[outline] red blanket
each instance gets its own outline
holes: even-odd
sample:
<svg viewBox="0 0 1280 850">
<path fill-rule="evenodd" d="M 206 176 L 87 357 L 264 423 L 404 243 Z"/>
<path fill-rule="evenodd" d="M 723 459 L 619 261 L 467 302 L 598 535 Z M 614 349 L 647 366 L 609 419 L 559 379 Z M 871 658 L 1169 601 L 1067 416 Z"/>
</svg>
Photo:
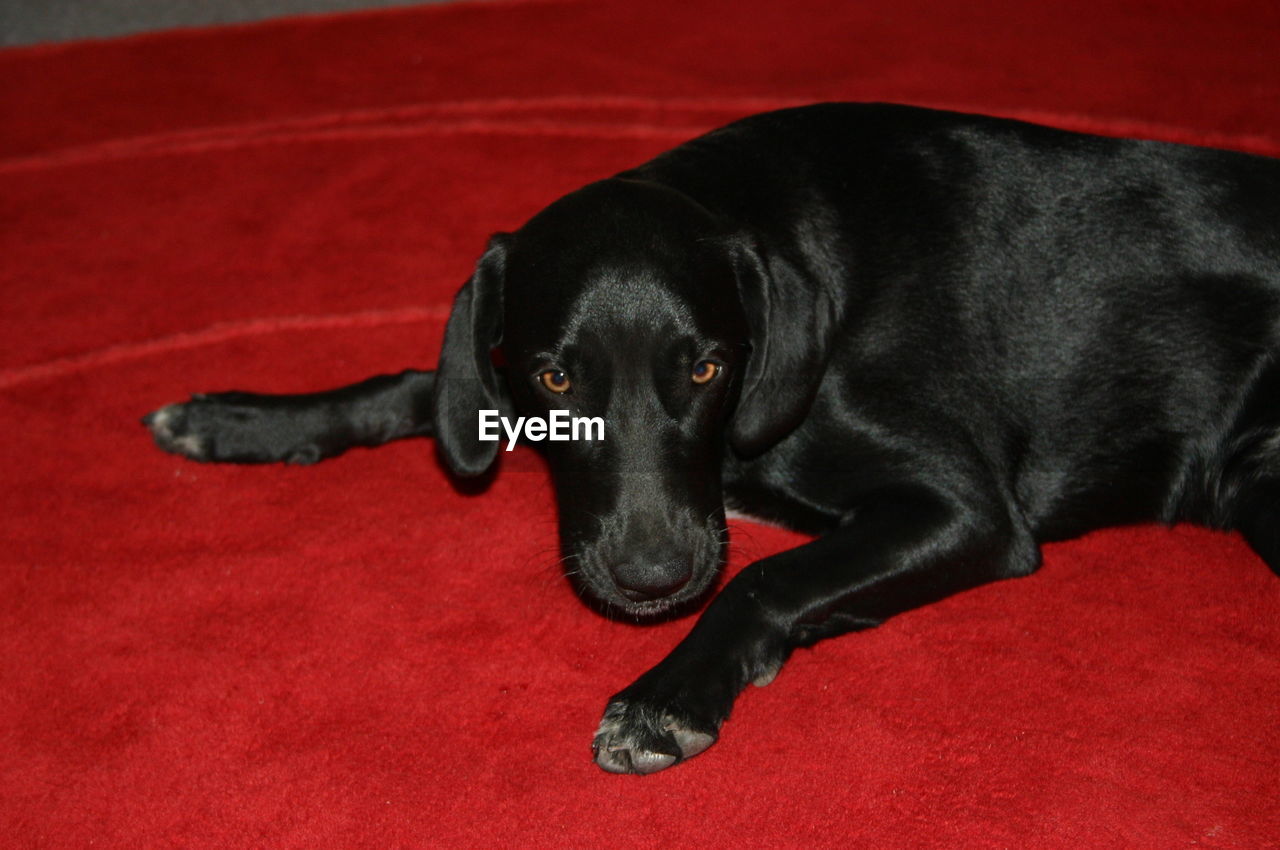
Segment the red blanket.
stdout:
<svg viewBox="0 0 1280 850">
<path fill-rule="evenodd" d="M 1184 528 L 1128 527 L 1049 547 L 1039 574 L 972 592 L 797 655 L 772 686 L 746 692 L 715 749 L 656 777 L 608 776 L 591 763 L 589 741 L 607 697 L 659 659 L 689 628 L 689 620 L 647 629 L 604 621 L 580 605 L 556 570 L 553 497 L 537 456 L 517 450 L 486 494 L 451 489 L 427 443 L 406 442 L 304 469 L 198 466 L 155 451 L 137 417 L 197 389 L 309 390 L 435 360 L 447 303 L 491 231 L 513 227 L 556 195 L 750 111 L 818 99 L 892 100 L 1038 119 L 1068 128 L 1208 143 L 1280 155 L 1280 7 L 1274 1 L 1029 3 L 1024 0 L 869 0 L 836 2 L 529 0 L 394 11 L 0 52 L 0 785 L 0 837 L 12 847 L 715 846 L 1266 848 L 1280 846 L 1280 583 L 1237 536 Z M 742 522 L 734 526 L 733 567 L 797 542 L 797 536 Z"/>
</svg>

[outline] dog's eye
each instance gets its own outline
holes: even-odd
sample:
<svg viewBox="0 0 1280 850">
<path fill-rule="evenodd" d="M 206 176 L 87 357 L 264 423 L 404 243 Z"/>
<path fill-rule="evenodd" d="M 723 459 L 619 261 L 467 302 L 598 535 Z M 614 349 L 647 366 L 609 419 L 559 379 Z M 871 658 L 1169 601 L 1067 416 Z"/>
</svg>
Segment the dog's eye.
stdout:
<svg viewBox="0 0 1280 850">
<path fill-rule="evenodd" d="M 552 369 L 548 369 L 539 374 L 539 378 L 544 387 L 553 393 L 562 394 L 568 391 L 571 386 L 571 382 L 565 373 L 561 371 Z"/>
<path fill-rule="evenodd" d="M 703 360 L 694 365 L 691 375 L 692 381 L 696 384 L 706 384 L 715 378 L 720 372 L 722 367 L 718 364 L 708 360 Z"/>
</svg>

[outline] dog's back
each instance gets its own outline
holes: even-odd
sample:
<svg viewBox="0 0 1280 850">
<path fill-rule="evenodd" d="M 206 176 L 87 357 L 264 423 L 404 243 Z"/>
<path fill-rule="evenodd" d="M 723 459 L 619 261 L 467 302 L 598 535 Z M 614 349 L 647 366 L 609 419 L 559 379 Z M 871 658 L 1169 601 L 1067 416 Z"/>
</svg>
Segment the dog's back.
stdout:
<svg viewBox="0 0 1280 850">
<path fill-rule="evenodd" d="M 1084 136 L 1020 122 L 889 105 L 828 104 L 751 117 L 683 146 L 625 175 L 664 182 L 753 229 L 772 257 L 818 290 L 837 293 L 831 304 L 840 316 L 825 341 L 829 365 L 811 417 L 823 433 L 798 429 L 794 441 L 823 440 L 831 447 L 822 464 L 868 473 L 868 459 L 892 456 L 883 434 L 918 445 L 968 443 L 1040 540 L 1068 537 L 1098 526 L 1153 519 L 1233 526 L 1258 479 L 1280 475 L 1276 358 L 1280 344 L 1280 162 L 1244 154 L 1154 142 Z M 743 477 L 769 476 L 779 460 L 767 457 L 732 470 Z M 854 440 L 831 441 L 830 421 L 845 421 Z M 747 509 L 768 513 L 769 506 L 752 503 L 749 481 L 741 499 Z M 823 519 L 797 508 L 798 521 L 821 527 Z"/>
</svg>

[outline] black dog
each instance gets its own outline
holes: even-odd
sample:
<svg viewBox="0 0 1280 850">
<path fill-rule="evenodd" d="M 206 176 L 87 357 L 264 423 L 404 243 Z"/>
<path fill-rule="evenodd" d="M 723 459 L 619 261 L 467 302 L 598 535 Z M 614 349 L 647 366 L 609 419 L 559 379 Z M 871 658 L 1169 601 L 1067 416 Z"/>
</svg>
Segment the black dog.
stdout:
<svg viewBox="0 0 1280 850">
<path fill-rule="evenodd" d="M 437 371 L 381 376 L 340 390 L 304 396 L 208 395 L 163 408 L 145 419 L 161 447 L 203 461 L 304 463 L 407 436 L 434 436 L 451 470 L 472 477 L 490 468 L 499 444 L 478 439 L 478 409 L 547 417 L 553 409 L 605 419 L 604 441 L 543 443 L 555 481 L 568 572 L 582 595 L 612 614 L 645 619 L 688 611 L 708 594 L 723 559 L 726 506 L 821 535 L 814 542 L 752 564 L 715 596 L 690 634 L 665 660 L 611 700 L 594 741 L 595 761 L 608 771 L 651 773 L 708 748 L 746 683 L 767 684 L 794 648 L 857 629 L 982 583 L 1034 572 L 1041 543 L 1120 523 L 1187 521 L 1238 530 L 1274 570 L 1280 563 L 1280 160 L 1184 146 L 1079 135 L 1012 121 L 887 105 L 827 104 L 750 117 L 554 202 L 514 234 L 497 234 L 455 301 Z M 490 355 L 500 344 L 506 366 L 496 370 Z"/>
</svg>

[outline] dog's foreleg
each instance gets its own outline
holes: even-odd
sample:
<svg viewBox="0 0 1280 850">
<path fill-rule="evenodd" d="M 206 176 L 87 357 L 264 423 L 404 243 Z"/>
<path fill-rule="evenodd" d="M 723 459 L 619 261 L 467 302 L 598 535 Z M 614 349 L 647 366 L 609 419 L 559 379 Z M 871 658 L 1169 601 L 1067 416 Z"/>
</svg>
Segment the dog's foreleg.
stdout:
<svg viewBox="0 0 1280 850">
<path fill-rule="evenodd" d="M 1018 531 L 1002 509 L 990 503 L 982 510 L 921 486 L 872 494 L 841 528 L 808 544 L 749 565 L 715 598 L 687 637 L 663 661 L 610 701 L 593 744 L 597 764 L 612 772 L 652 773 L 701 752 L 713 743 L 739 692 L 747 683 L 768 684 L 794 648 L 844 632 L 875 626 L 892 616 L 989 581 L 1033 571 L 1039 563 L 1038 549 L 1027 533 Z"/>
<path fill-rule="evenodd" d="M 304 465 L 337 455 L 355 446 L 375 446 L 401 438 L 431 435 L 431 406 L 435 372 L 407 370 L 398 374 L 376 376 L 352 385 L 322 392 L 291 395 L 271 395 L 237 392 L 194 395 L 188 402 L 167 405 L 142 418 L 160 448 L 200 461 L 247 463 L 286 462 Z"/>
</svg>

